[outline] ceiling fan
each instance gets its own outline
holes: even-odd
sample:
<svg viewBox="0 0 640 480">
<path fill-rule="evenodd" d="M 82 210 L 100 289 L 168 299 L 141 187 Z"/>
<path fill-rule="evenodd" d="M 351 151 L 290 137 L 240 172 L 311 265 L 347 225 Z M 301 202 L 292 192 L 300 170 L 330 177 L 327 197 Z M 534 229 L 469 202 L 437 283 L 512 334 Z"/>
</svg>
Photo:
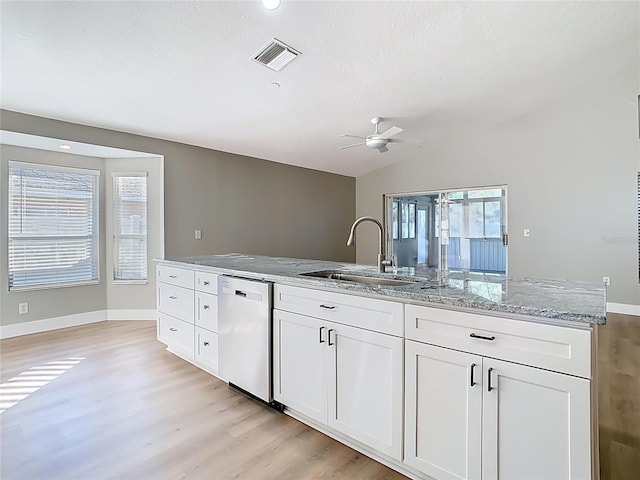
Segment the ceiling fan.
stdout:
<svg viewBox="0 0 640 480">
<path fill-rule="evenodd" d="M 345 134 L 339 135 L 343 137 L 350 137 L 362 139 L 365 141 L 358 143 L 341 147 L 338 149 L 344 149 L 362 145 L 365 145 L 369 148 L 376 149 L 381 153 L 388 152 L 387 144 L 391 142 L 396 142 L 390 138 L 404 130 L 398 127 L 394 126 L 381 133 L 379 131 L 379 124 L 384 120 L 380 117 L 374 117 L 370 122 L 375 125 L 375 132 L 372 134 L 366 137 Z"/>
</svg>

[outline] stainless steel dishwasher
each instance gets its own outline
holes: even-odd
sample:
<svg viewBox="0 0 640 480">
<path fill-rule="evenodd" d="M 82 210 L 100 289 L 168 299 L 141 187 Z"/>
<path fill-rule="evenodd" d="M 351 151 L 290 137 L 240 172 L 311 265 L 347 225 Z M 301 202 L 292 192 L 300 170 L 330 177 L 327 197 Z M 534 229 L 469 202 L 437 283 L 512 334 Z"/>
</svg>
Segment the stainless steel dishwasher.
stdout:
<svg viewBox="0 0 640 480">
<path fill-rule="evenodd" d="M 272 389 L 272 303 L 273 283 L 226 276 L 221 276 L 218 282 L 219 373 L 230 385 L 282 411 L 280 404 L 273 402 Z"/>
</svg>

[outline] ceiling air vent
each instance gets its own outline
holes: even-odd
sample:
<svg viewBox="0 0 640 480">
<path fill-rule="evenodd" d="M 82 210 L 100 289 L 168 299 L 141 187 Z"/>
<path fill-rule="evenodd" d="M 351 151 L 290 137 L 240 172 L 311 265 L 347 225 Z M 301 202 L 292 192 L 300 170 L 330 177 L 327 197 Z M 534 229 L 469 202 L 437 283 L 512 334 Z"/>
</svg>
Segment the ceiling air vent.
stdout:
<svg viewBox="0 0 640 480">
<path fill-rule="evenodd" d="M 301 53 L 275 38 L 273 38 L 270 42 L 259 51 L 253 58 L 256 61 L 272 70 L 277 71 L 281 70 Z"/>
</svg>

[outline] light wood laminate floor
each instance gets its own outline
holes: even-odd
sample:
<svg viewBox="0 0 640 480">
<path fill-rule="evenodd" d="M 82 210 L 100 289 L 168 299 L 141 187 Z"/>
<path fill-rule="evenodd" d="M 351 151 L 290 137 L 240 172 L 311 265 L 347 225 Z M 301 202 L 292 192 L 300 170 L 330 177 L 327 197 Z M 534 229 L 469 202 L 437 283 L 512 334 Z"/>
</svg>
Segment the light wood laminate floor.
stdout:
<svg viewBox="0 0 640 480">
<path fill-rule="evenodd" d="M 165 351 L 164 346 L 156 340 L 155 321 L 111 321 L 3 340 L 0 344 L 2 365 L 1 380 L 5 404 L 0 407 L 0 476 L 3 480 L 70 479 L 305 479 L 323 478 L 346 479 L 405 479 L 401 475 L 287 416 L 266 407 L 231 389 L 223 382 Z"/>
<path fill-rule="evenodd" d="M 640 478 L 640 317 L 635 316 L 607 313 L 607 323 L 599 328 L 598 366 L 599 372 L 599 416 L 601 480 L 626 480 Z"/>
</svg>

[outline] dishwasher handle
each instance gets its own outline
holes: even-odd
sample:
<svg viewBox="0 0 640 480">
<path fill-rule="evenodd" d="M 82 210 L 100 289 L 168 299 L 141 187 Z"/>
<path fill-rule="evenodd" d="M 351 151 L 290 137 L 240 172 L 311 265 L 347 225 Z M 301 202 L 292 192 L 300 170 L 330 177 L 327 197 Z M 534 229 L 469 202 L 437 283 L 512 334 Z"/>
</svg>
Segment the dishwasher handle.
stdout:
<svg viewBox="0 0 640 480">
<path fill-rule="evenodd" d="M 240 290 L 235 290 L 235 294 L 236 296 L 247 297 L 247 293 Z"/>
</svg>

